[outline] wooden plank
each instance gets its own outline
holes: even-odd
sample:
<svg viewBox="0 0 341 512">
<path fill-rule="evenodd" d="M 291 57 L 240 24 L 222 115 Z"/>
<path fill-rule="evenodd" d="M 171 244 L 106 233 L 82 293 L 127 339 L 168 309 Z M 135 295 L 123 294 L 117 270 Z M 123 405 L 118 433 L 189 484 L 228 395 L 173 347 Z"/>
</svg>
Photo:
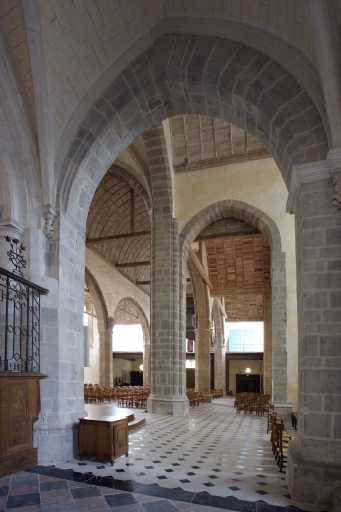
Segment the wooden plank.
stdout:
<svg viewBox="0 0 341 512">
<path fill-rule="evenodd" d="M 130 191 L 130 233 L 134 233 L 135 229 L 134 230 L 135 211 L 135 202 L 134 200 L 135 192 L 134 190 L 131 186 Z"/>
<path fill-rule="evenodd" d="M 107 242 L 107 241 L 111 241 L 125 239 L 136 238 L 141 237 L 150 236 L 151 232 L 149 229 L 145 231 L 128 233 L 116 235 L 112 235 L 103 237 L 88 239 L 86 241 L 86 245 L 88 245 Z"/>
<path fill-rule="evenodd" d="M 150 265 L 150 261 L 142 261 L 138 262 L 134 262 L 120 263 L 115 264 L 116 268 L 132 268 L 142 266 L 148 266 Z"/>
<path fill-rule="evenodd" d="M 267 286 L 250 286 L 236 287 L 216 288 L 212 289 L 210 293 L 212 297 L 217 297 L 237 295 L 255 295 L 267 293 L 271 290 L 271 286 L 269 285 Z"/>
<path fill-rule="evenodd" d="M 213 290 L 213 286 L 210 280 L 210 279 L 201 263 L 196 255 L 192 249 L 190 247 L 189 251 L 189 255 L 196 266 L 201 275 L 206 283 L 209 287 L 211 291 Z"/>
<path fill-rule="evenodd" d="M 233 154 L 211 159 L 204 159 L 203 161 L 199 161 L 186 164 L 182 163 L 174 166 L 174 173 L 191 172 L 199 170 L 220 167 L 226 165 L 238 163 L 243 163 L 249 161 L 257 160 L 265 158 L 271 157 L 268 151 L 264 148 L 256 151 L 245 153 Z"/>
</svg>

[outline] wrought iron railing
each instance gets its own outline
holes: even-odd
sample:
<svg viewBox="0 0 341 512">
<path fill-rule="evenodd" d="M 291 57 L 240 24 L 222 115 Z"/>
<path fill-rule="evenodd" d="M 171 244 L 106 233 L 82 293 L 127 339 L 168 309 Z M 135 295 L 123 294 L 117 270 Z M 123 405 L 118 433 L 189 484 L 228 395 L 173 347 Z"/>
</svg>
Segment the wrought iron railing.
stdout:
<svg viewBox="0 0 341 512">
<path fill-rule="evenodd" d="M 0 372 L 40 373 L 40 295 L 48 293 L 48 290 L 38 286 L 19 276 L 0 267 Z"/>
</svg>

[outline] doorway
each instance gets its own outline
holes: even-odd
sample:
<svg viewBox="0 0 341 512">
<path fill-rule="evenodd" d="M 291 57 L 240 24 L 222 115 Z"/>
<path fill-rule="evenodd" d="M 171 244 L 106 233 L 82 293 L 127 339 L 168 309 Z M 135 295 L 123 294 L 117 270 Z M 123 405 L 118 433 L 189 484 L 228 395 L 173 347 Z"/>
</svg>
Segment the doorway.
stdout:
<svg viewBox="0 0 341 512">
<path fill-rule="evenodd" d="M 255 393 L 260 392 L 260 375 L 254 374 L 253 375 L 237 374 L 236 377 L 236 392 L 238 393 L 247 392 L 251 392 Z"/>
</svg>

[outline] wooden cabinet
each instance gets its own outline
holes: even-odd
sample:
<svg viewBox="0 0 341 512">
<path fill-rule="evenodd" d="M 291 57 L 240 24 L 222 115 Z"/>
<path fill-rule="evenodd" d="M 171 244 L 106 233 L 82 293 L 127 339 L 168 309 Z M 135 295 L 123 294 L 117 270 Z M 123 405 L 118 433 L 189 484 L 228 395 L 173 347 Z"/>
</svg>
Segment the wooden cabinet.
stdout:
<svg viewBox="0 0 341 512">
<path fill-rule="evenodd" d="M 40 397 L 39 380 L 47 377 L 42 374 L 9 373 L 0 373 L 0 477 L 11 474 L 30 467 L 37 465 L 37 448 L 33 448 L 33 421 L 37 419 L 40 411 Z"/>
<path fill-rule="evenodd" d="M 128 418 L 118 419 L 111 417 L 92 418 L 87 417 L 80 419 L 79 436 L 79 454 L 81 458 L 93 458 L 101 460 L 109 460 L 113 466 L 115 459 L 123 455 L 128 456 Z"/>
</svg>

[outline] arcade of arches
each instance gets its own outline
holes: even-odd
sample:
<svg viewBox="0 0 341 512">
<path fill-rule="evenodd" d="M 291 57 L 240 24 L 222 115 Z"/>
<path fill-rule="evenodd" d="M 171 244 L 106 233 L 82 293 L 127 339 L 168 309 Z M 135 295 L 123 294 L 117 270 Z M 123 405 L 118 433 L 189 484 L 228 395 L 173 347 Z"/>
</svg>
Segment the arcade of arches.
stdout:
<svg viewBox="0 0 341 512">
<path fill-rule="evenodd" d="M 188 415 L 186 392 L 186 338 L 195 339 L 195 386 L 210 402 L 210 385 L 226 390 L 226 352 L 224 321 L 264 321 L 264 357 L 262 365 L 262 385 L 282 415 L 298 410 L 298 432 L 289 449 L 287 481 L 291 495 L 298 501 L 329 504 L 341 487 L 341 227 L 340 0 L 294 0 L 289 2 L 229 1 L 178 2 L 171 0 L 116 2 L 29 0 L 2 0 L 0 7 L 0 121 L 0 266 L 11 271 L 4 235 L 19 238 L 27 248 L 26 278 L 50 290 L 42 305 L 41 370 L 49 377 L 41 383 L 41 413 L 33 428 L 40 463 L 64 462 L 72 456 L 78 419 L 83 413 L 83 313 L 95 316 L 97 356 L 96 371 L 101 385 L 113 384 L 112 332 L 114 324 L 140 324 L 142 329 L 144 382 L 152 388 L 147 407 L 150 414 Z M 210 374 L 211 351 L 214 355 L 214 376 Z M 212 347 L 211 325 L 216 330 Z"/>
</svg>

